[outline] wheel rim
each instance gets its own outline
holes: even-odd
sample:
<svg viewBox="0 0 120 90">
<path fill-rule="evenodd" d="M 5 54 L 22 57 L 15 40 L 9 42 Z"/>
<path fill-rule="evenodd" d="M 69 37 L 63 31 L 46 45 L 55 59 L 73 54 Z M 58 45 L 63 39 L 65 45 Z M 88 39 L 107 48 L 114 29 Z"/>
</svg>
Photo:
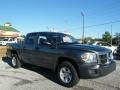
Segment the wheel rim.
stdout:
<svg viewBox="0 0 120 90">
<path fill-rule="evenodd" d="M 72 73 L 70 69 L 66 67 L 64 67 L 60 69 L 60 78 L 62 81 L 62 82 L 66 83 L 70 83 L 72 79 Z"/>
<path fill-rule="evenodd" d="M 14 56 L 12 59 L 12 65 L 15 66 L 16 66 L 16 58 Z"/>
</svg>

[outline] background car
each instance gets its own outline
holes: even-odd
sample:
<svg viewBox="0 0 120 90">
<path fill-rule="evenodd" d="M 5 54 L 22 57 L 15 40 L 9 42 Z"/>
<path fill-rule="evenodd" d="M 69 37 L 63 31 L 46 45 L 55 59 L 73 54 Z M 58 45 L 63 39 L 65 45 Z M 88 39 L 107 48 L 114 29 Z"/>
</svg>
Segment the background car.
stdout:
<svg viewBox="0 0 120 90">
<path fill-rule="evenodd" d="M 12 43 L 17 43 L 17 39 L 11 38 L 4 38 L 1 42 L 0 40 L 0 45 L 6 45 Z"/>
<path fill-rule="evenodd" d="M 115 58 L 120 59 L 120 43 L 117 48 L 114 52 L 113 55 L 114 53 Z"/>
<path fill-rule="evenodd" d="M 113 46 L 110 44 L 106 42 L 99 41 L 92 44 L 93 45 L 98 45 L 109 49 L 113 51 L 111 52 L 114 53 L 114 52 L 117 48 L 117 46 Z"/>
</svg>

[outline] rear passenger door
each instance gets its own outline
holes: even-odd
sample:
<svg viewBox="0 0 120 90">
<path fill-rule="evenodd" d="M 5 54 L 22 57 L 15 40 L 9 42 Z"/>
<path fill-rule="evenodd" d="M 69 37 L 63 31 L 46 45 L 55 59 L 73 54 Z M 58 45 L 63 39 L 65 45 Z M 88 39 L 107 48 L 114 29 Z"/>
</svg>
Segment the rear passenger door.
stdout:
<svg viewBox="0 0 120 90">
<path fill-rule="evenodd" d="M 35 46 L 37 38 L 37 33 L 32 33 L 28 35 L 27 36 L 27 37 L 25 41 L 25 44 L 23 46 L 22 55 L 22 59 L 24 62 L 31 63 L 32 65 L 32 61 L 34 58 L 35 50 Z"/>
</svg>

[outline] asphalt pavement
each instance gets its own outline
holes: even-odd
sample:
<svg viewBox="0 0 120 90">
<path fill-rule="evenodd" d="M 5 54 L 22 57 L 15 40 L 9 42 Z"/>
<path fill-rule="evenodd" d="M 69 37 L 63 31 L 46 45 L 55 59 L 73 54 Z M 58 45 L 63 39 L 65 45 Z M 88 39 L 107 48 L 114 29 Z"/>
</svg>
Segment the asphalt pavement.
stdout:
<svg viewBox="0 0 120 90">
<path fill-rule="evenodd" d="M 115 71 L 108 75 L 103 77 L 92 79 L 80 79 L 79 83 L 75 86 L 71 88 L 67 88 L 62 86 L 58 83 L 57 77 L 55 73 L 47 69 L 42 68 L 34 66 L 28 65 L 24 65 L 22 68 L 16 69 L 13 68 L 12 69 L 10 60 L 6 59 L 8 60 L 0 60 L 0 90 L 120 90 L 120 62 L 119 60 L 115 60 L 116 64 L 117 62 L 117 67 L 116 71 Z"/>
</svg>

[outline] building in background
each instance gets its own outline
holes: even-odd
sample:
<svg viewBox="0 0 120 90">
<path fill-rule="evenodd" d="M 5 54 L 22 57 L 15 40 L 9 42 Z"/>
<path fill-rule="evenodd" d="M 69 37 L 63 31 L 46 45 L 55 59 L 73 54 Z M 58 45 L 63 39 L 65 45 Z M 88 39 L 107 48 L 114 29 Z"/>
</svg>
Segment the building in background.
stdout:
<svg viewBox="0 0 120 90">
<path fill-rule="evenodd" d="M 0 25 L 0 38 L 17 38 L 21 36 L 21 34 L 17 29 L 13 28 L 11 23 L 9 22 L 5 23 L 4 25 Z"/>
<path fill-rule="evenodd" d="M 21 33 L 21 32 L 11 26 L 13 25 L 9 22 L 7 22 L 3 25 L 0 25 L 0 47 L 2 45 L 6 45 L 10 43 L 16 43 L 21 42 L 25 39 L 24 38 Z"/>
</svg>

